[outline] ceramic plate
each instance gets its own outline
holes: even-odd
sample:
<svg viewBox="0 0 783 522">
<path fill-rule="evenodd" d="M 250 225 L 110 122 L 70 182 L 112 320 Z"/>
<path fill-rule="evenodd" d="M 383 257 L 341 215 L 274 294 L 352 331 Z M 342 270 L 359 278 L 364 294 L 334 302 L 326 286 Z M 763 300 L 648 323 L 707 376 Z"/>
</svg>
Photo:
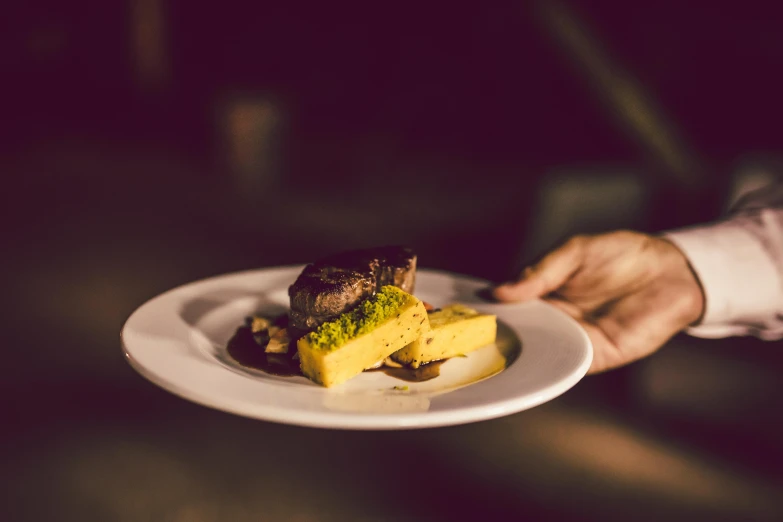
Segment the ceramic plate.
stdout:
<svg viewBox="0 0 783 522">
<path fill-rule="evenodd" d="M 141 375 L 165 389 L 188 400 L 228 412 L 272 422 L 324 428 L 381 430 L 435 427 L 474 422 L 512 414 L 541 404 L 562 394 L 583 378 L 592 360 L 591 343 L 582 328 L 566 314 L 540 301 L 517 304 L 486 303 L 475 294 L 489 285 L 484 281 L 448 273 L 418 269 L 415 296 L 438 307 L 457 301 L 498 317 L 498 341 L 462 357 L 451 358 L 440 366 L 440 376 L 424 382 L 408 383 L 380 372 L 366 372 L 337 387 L 328 390 L 302 377 L 279 377 L 239 365 L 227 353 L 226 344 L 245 317 L 253 313 L 274 314 L 286 312 L 288 304 L 287 289 L 304 267 L 297 266 L 239 272 L 196 282 L 171 290 L 149 301 L 133 313 L 120 333 L 126 359 Z"/>
</svg>

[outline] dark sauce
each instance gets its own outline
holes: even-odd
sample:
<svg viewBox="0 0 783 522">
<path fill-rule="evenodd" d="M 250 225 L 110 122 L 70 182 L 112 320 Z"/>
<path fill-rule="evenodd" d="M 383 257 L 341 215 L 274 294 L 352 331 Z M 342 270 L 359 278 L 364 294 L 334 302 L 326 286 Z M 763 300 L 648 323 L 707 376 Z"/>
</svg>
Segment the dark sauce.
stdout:
<svg viewBox="0 0 783 522">
<path fill-rule="evenodd" d="M 435 361 L 422 365 L 418 368 L 404 367 L 396 368 L 384 366 L 366 371 L 380 372 L 403 381 L 416 383 L 417 382 L 424 382 L 435 378 L 440 375 L 440 366 L 449 359 L 442 359 L 444 360 Z"/>
<path fill-rule="evenodd" d="M 302 376 L 299 360 L 292 358 L 296 352 L 296 344 L 293 340 L 289 346 L 288 353 L 282 354 L 266 353 L 263 346 L 258 344 L 249 326 L 241 326 L 229 341 L 227 348 L 229 355 L 238 363 L 246 367 L 260 370 L 272 375 L 281 376 Z"/>
</svg>

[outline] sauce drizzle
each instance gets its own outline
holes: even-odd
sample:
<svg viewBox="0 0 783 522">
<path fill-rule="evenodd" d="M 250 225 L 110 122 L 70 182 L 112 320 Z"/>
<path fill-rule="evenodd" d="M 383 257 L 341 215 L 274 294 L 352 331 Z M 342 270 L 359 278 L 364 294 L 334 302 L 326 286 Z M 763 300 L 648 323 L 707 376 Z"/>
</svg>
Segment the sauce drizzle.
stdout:
<svg viewBox="0 0 783 522">
<path fill-rule="evenodd" d="M 404 367 L 397 368 L 384 366 L 375 369 L 365 370 L 371 372 L 381 372 L 387 375 L 406 382 L 424 382 L 435 378 L 440 375 L 440 366 L 449 359 L 444 359 L 421 365 L 419 368 Z"/>
</svg>

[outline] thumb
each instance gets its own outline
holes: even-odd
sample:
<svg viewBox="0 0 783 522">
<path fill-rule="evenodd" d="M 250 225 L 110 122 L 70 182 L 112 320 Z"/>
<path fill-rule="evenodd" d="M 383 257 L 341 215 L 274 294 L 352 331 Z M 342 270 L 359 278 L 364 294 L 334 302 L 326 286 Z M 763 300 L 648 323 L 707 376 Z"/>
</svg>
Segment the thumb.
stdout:
<svg viewBox="0 0 783 522">
<path fill-rule="evenodd" d="M 493 291 L 494 297 L 501 301 L 522 301 L 541 297 L 562 287 L 582 265 L 586 238 L 582 236 L 574 236 L 562 246 L 548 254 L 537 264 L 524 270 L 519 280 L 498 286 Z"/>
</svg>

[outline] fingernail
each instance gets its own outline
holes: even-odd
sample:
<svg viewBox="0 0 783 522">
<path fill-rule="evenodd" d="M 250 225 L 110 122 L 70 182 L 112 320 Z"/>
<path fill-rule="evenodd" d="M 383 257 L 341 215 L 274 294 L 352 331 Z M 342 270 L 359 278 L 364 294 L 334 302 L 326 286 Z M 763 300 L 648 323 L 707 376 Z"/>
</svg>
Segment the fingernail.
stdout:
<svg viewBox="0 0 783 522">
<path fill-rule="evenodd" d="M 494 287 L 492 290 L 493 296 L 494 294 L 495 296 L 498 291 L 502 293 L 506 291 L 511 285 L 507 283 L 505 283 Z"/>
<path fill-rule="evenodd" d="M 495 286 L 491 291 L 493 292 L 493 293 L 499 290 L 502 292 L 503 291 L 510 286 L 506 283 Z"/>
</svg>

